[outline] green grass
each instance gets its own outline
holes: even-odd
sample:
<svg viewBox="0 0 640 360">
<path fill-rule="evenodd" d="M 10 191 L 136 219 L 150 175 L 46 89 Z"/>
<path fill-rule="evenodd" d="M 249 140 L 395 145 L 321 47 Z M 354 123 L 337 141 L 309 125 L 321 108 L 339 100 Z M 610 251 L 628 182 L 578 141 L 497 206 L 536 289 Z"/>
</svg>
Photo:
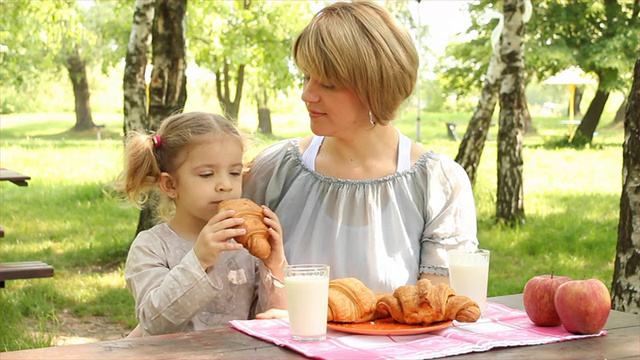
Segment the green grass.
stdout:
<svg viewBox="0 0 640 360">
<path fill-rule="evenodd" d="M 94 122 L 107 125 L 99 142 L 93 130 L 79 134 L 68 132 L 74 122 L 74 114 L 23 114 L 0 117 L 0 165 L 32 176 L 28 187 L 19 187 L 7 182 L 0 182 L 1 222 L 6 234 L 0 241 L 0 261 L 42 260 L 55 267 L 55 278 L 7 281 L 5 289 L 0 290 L 0 351 L 50 346 L 56 331 L 56 314 L 69 311 L 77 316 L 102 315 L 131 328 L 136 324 L 133 301 L 124 284 L 123 267 L 128 247 L 134 236 L 138 218 L 137 209 L 124 206 L 104 193 L 105 186 L 121 171 L 122 116 L 117 114 L 95 114 Z M 535 117 L 534 122 L 538 134 L 526 136 L 523 153 L 526 224 L 515 229 L 497 225 L 494 221 L 496 190 L 496 149 L 497 127 L 493 127 L 482 157 L 475 192 L 478 215 L 478 236 L 482 247 L 492 250 L 489 291 L 490 296 L 521 292 L 527 280 L 534 275 L 551 272 L 576 278 L 597 278 L 610 286 L 615 258 L 621 179 L 623 133 L 621 129 L 601 126 L 592 146 L 584 149 L 553 148 L 548 145 L 565 136 L 566 127 L 558 124 L 559 118 Z M 458 123 L 458 134 L 462 136 L 470 114 L 429 114 L 421 115 L 421 140 L 427 148 L 455 157 L 459 143 L 448 140 L 444 123 Z M 273 119 L 275 137 L 255 135 L 247 156 L 251 157 L 277 139 L 308 134 L 305 115 L 275 115 Z M 406 110 L 397 126 L 405 133 L 415 139 L 415 116 Z M 23 325 L 24 316 L 38 321 L 43 331 L 35 334 L 28 333 Z M 239 126 L 249 133 L 256 128 L 255 118 L 241 117 Z"/>
</svg>

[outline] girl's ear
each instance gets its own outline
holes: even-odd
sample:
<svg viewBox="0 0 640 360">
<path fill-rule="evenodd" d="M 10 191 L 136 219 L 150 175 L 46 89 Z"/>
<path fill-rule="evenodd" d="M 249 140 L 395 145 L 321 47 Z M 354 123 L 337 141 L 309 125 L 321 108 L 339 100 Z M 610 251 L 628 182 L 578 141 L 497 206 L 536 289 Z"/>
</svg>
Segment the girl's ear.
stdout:
<svg viewBox="0 0 640 360">
<path fill-rule="evenodd" d="M 177 197 L 177 189 L 176 185 L 175 180 L 170 174 L 166 172 L 162 172 L 160 177 L 159 186 L 161 191 L 173 200 Z"/>
</svg>

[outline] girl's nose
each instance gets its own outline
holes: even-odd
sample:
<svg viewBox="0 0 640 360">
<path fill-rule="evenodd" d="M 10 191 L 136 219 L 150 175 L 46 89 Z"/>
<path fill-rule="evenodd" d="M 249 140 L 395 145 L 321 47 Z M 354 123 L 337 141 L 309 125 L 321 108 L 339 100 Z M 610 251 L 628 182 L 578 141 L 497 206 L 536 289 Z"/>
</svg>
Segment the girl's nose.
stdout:
<svg viewBox="0 0 640 360">
<path fill-rule="evenodd" d="M 231 181 L 228 177 L 224 176 L 218 180 L 218 181 L 216 185 L 216 191 L 221 192 L 228 192 L 232 190 L 233 190 L 232 182 Z"/>
</svg>

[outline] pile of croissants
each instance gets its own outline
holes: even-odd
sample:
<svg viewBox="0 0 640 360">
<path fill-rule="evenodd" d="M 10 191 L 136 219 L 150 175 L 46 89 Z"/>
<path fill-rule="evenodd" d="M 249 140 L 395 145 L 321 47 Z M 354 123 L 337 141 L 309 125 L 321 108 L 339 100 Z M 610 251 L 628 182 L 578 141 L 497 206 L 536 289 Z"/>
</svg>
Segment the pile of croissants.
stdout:
<svg viewBox="0 0 640 360">
<path fill-rule="evenodd" d="M 393 294 L 386 293 L 376 294 L 357 279 L 351 277 L 331 280 L 329 286 L 328 321 L 340 323 L 357 323 L 392 317 L 396 322 L 415 325 L 427 325 L 433 323 L 452 320 L 456 320 L 460 322 L 475 322 L 480 318 L 481 311 L 477 303 L 466 296 L 460 296 L 448 285 L 444 284 L 432 285 L 430 281 L 426 279 L 419 280 L 416 285 L 409 285 L 401 286 L 395 290 Z"/>
</svg>

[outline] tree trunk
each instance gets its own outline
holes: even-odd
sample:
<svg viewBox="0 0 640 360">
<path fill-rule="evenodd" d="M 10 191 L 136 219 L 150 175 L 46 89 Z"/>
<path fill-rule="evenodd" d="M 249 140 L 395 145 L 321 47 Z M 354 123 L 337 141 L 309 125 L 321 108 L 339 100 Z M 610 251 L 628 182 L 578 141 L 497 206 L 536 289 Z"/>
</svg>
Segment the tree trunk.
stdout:
<svg viewBox="0 0 640 360">
<path fill-rule="evenodd" d="M 525 125 L 525 111 L 526 107 L 524 93 L 525 89 L 524 58 L 524 25 L 522 17 L 524 8 L 524 0 L 504 0 L 504 27 L 500 44 L 501 58 L 505 65 L 502 75 L 500 94 L 500 108 L 498 142 L 498 158 L 497 165 L 498 169 L 497 208 L 496 217 L 498 221 L 512 225 L 524 223 L 523 174 L 522 143 Z"/>
<path fill-rule="evenodd" d="M 149 130 L 156 131 L 162 120 L 171 115 L 182 111 L 187 98 L 186 89 L 186 61 L 185 57 L 186 51 L 185 24 L 186 0 L 157 0 L 152 30 L 153 67 L 149 91 L 150 96 L 148 117 L 149 121 Z M 151 228 L 157 223 L 157 201 L 150 201 L 143 207 L 140 216 L 137 232 Z"/>
<path fill-rule="evenodd" d="M 583 95 L 582 87 L 580 86 L 575 86 L 574 89 L 574 105 L 573 103 L 574 109 L 574 116 L 578 117 L 582 116 L 581 110 L 580 109 L 580 105 Z M 567 116 L 569 116 L 569 111 L 567 111 Z"/>
<path fill-rule="evenodd" d="M 185 26 L 186 0 L 157 0 L 156 3 L 152 34 L 153 66 L 149 88 L 149 129 L 155 131 L 162 120 L 171 115 L 182 112 L 187 98 L 186 87 L 186 49 Z"/>
<path fill-rule="evenodd" d="M 609 95 L 609 91 L 602 91 L 599 87 L 596 94 L 576 131 L 576 134 L 573 141 L 580 143 L 592 143 L 593 135 L 597 127 Z"/>
<path fill-rule="evenodd" d="M 537 131 L 533 125 L 533 124 L 530 112 L 528 108 L 526 97 L 526 93 L 523 98 L 524 104 L 523 114 L 524 118 L 524 127 L 525 125 L 524 132 L 527 134 L 532 134 L 532 135 L 537 133 Z"/>
<path fill-rule="evenodd" d="M 499 46 L 495 46 L 487 70 L 480 97 L 459 148 L 455 161 L 464 168 L 473 184 L 475 183 L 478 167 L 490 126 L 492 118 L 498 98 L 498 93 L 500 85 L 500 80 L 504 64 L 500 58 Z"/>
<path fill-rule="evenodd" d="M 215 72 L 216 82 L 216 91 L 218 100 L 225 117 L 232 122 L 237 125 L 244 78 L 245 65 L 239 65 L 237 73 L 237 79 L 234 99 L 231 101 L 231 93 L 230 89 L 232 80 L 229 74 L 229 65 L 225 58 L 223 62 L 223 67 L 222 71 L 218 70 Z"/>
<path fill-rule="evenodd" d="M 145 78 L 145 74 L 151 42 L 151 36 L 155 7 L 155 0 L 136 0 L 135 5 L 133 20 L 125 62 L 123 82 L 124 106 L 124 123 L 123 127 L 125 135 L 132 130 L 143 130 L 147 128 L 147 92 Z"/>
<path fill-rule="evenodd" d="M 627 107 L 628 101 L 629 100 L 625 99 L 624 100 L 618 109 L 611 124 L 613 126 L 623 122 L 625 118 L 625 110 Z"/>
<path fill-rule="evenodd" d="M 90 101 L 90 94 L 85 64 L 84 60 L 79 55 L 77 51 L 76 51 L 68 57 L 66 65 L 73 88 L 75 103 L 76 124 L 73 129 L 75 131 L 79 131 L 91 129 L 96 126 L 93 122 Z"/>
<path fill-rule="evenodd" d="M 625 114 L 625 140 L 623 146 L 623 184 L 620 205 L 620 215 L 615 264 L 612 285 L 612 309 L 639 314 L 640 308 L 640 171 L 640 113 L 640 57 L 636 60 L 632 87 L 628 97 L 628 103 Z"/>
<path fill-rule="evenodd" d="M 261 87 L 256 91 L 256 101 L 258 113 L 258 131 L 263 134 L 268 135 L 272 135 L 272 131 L 271 114 L 270 110 L 268 106 L 268 97 L 267 90 Z"/>
</svg>

